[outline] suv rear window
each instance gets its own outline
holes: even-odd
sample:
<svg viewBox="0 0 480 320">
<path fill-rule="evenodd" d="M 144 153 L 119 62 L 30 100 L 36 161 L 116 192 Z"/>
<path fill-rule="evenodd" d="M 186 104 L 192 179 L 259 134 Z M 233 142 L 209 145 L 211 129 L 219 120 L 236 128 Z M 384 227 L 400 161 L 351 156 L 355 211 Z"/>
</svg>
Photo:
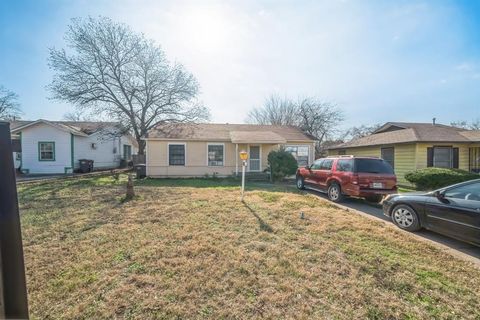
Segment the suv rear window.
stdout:
<svg viewBox="0 0 480 320">
<path fill-rule="evenodd" d="M 355 172 L 373 173 L 386 174 L 394 174 L 394 171 L 390 164 L 389 164 L 385 161 L 381 159 L 355 159 Z"/>
</svg>

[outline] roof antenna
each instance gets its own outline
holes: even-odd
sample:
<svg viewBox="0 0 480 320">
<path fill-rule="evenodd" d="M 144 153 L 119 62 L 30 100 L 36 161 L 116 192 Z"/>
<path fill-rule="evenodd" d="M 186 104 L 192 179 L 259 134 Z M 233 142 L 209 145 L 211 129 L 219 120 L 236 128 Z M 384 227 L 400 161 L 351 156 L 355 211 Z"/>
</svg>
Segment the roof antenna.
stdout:
<svg viewBox="0 0 480 320">
<path fill-rule="evenodd" d="M 436 120 L 435 116 L 432 120 L 434 126 L 436 124 Z"/>
</svg>

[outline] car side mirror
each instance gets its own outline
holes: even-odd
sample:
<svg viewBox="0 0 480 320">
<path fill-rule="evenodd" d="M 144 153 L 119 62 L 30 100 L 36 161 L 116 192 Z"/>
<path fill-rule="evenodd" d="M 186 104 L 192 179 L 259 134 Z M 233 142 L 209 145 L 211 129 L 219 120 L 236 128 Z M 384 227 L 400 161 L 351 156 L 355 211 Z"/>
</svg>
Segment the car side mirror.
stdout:
<svg viewBox="0 0 480 320">
<path fill-rule="evenodd" d="M 438 190 L 434 192 L 434 196 L 438 199 L 440 200 L 444 200 L 445 198 L 445 193 L 442 191 Z"/>
</svg>

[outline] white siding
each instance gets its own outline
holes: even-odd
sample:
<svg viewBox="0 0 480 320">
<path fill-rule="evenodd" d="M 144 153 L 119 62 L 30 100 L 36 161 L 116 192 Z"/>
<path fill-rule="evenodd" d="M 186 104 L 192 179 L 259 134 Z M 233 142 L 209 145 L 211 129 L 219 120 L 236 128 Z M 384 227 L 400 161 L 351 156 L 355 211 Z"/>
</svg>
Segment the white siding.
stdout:
<svg viewBox="0 0 480 320">
<path fill-rule="evenodd" d="M 120 160 L 123 156 L 123 145 L 125 144 L 132 145 L 132 154 L 136 154 L 136 149 L 131 142 L 126 136 L 118 137 L 104 133 L 98 132 L 87 137 L 75 136 L 74 145 L 74 164 L 75 168 L 79 168 L 79 160 L 82 159 L 94 160 L 94 170 L 100 169 L 117 168 L 120 164 Z M 96 148 L 92 148 L 92 143 L 95 143 Z"/>
<path fill-rule="evenodd" d="M 22 169 L 28 169 L 30 174 L 59 173 L 64 173 L 66 167 L 71 167 L 70 137 L 70 133 L 44 124 L 38 124 L 29 127 L 22 131 L 21 139 L 22 147 Z M 55 161 L 39 161 L 38 143 L 42 141 L 47 142 L 55 142 Z"/>
<path fill-rule="evenodd" d="M 23 129 L 21 138 L 22 150 L 22 169 L 27 169 L 30 174 L 65 173 L 65 168 L 71 168 L 72 153 L 71 152 L 71 133 L 42 123 Z M 87 137 L 81 136 L 74 136 L 74 146 L 73 159 L 75 168 L 79 168 L 79 159 L 88 159 L 94 161 L 94 169 L 100 169 L 115 168 L 119 166 L 123 150 L 123 144 L 132 145 L 132 154 L 136 154 L 137 150 L 126 136 L 120 137 L 116 137 L 100 133 L 96 133 Z M 38 142 L 42 141 L 47 142 L 55 142 L 55 161 L 39 161 Z M 92 148 L 92 143 L 95 143 L 95 148 Z"/>
<path fill-rule="evenodd" d="M 120 154 L 118 148 L 118 144 L 119 138 L 111 137 L 106 137 L 101 134 L 97 133 L 87 137 L 75 136 L 74 143 L 74 164 L 75 168 L 79 168 L 79 159 L 86 159 L 94 161 L 94 169 L 114 168 L 119 166 L 120 158 Z M 92 143 L 94 143 L 96 147 L 92 149 Z M 116 153 L 113 152 L 116 147 Z"/>
</svg>

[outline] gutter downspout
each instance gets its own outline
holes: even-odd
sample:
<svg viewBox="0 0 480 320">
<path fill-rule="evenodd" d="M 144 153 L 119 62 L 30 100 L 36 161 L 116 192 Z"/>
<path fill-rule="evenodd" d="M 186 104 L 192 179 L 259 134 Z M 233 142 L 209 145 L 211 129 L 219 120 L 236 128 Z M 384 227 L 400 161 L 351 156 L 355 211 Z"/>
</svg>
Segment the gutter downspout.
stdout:
<svg viewBox="0 0 480 320">
<path fill-rule="evenodd" d="M 74 136 L 71 132 L 71 163 L 72 175 L 74 171 Z"/>
<path fill-rule="evenodd" d="M 236 160 L 235 159 L 236 172 L 236 176 L 238 176 L 238 143 L 236 143 L 235 154 L 235 158 Z"/>
</svg>

